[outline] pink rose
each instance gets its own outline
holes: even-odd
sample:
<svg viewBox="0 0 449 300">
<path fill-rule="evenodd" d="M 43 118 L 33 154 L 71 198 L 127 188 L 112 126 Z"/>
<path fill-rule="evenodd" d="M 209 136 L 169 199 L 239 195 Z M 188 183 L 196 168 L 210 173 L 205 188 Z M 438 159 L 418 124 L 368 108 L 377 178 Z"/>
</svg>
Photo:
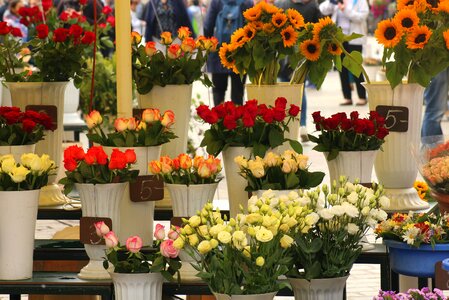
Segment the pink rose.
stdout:
<svg viewBox="0 0 449 300">
<path fill-rule="evenodd" d="M 176 240 L 179 236 L 179 232 L 181 228 L 179 226 L 175 226 L 174 225 L 175 229 L 176 230 L 170 229 L 168 233 L 168 238 L 172 240 Z"/>
<path fill-rule="evenodd" d="M 118 244 L 118 239 L 114 232 L 113 231 L 109 231 L 108 233 L 103 236 L 105 243 L 108 248 L 113 248 L 117 246 Z"/>
<path fill-rule="evenodd" d="M 175 258 L 178 256 L 179 252 L 180 251 L 173 247 L 173 240 L 169 239 L 167 240 L 165 240 L 161 243 L 160 248 L 161 253 L 164 257 L 171 258 Z"/>
<path fill-rule="evenodd" d="M 96 230 L 96 234 L 100 237 L 101 237 L 111 231 L 110 230 L 108 226 L 102 221 L 99 221 L 94 224 Z"/>
<path fill-rule="evenodd" d="M 164 240 L 165 236 L 165 227 L 162 225 L 161 224 L 157 224 L 154 232 L 154 236 L 156 239 L 157 240 Z"/>
<path fill-rule="evenodd" d="M 139 252 L 142 247 L 143 243 L 142 239 L 138 236 L 130 236 L 126 241 L 126 246 L 127 250 L 133 253 L 135 253 Z"/>
</svg>

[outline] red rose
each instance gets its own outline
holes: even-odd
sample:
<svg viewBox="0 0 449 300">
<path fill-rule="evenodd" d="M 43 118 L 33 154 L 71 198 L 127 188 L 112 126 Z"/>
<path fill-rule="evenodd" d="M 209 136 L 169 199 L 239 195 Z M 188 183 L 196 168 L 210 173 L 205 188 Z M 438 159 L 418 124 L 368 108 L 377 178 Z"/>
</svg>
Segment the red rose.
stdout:
<svg viewBox="0 0 449 300">
<path fill-rule="evenodd" d="M 245 110 L 244 106 L 240 106 L 236 107 L 233 111 L 228 112 L 228 114 L 232 115 L 237 119 L 241 118 L 243 115 L 245 111 Z"/>
<path fill-rule="evenodd" d="M 265 104 L 262 104 L 258 105 L 258 115 L 263 116 L 266 112 L 268 109 L 268 108 Z"/>
<path fill-rule="evenodd" d="M 30 14 L 31 11 L 29 7 L 23 6 L 20 8 L 19 9 L 18 14 L 22 17 L 32 16 Z"/>
<path fill-rule="evenodd" d="M 45 24 L 40 24 L 36 26 L 36 29 L 37 35 L 39 39 L 43 39 L 47 38 L 49 31 L 49 29 L 47 25 Z"/>
<path fill-rule="evenodd" d="M 388 129 L 387 129 L 384 127 L 379 127 L 376 136 L 379 139 L 384 139 L 389 133 Z"/>
<path fill-rule="evenodd" d="M 125 155 L 127 163 L 131 164 L 135 163 L 137 159 L 135 151 L 131 149 L 127 149 L 125 152 Z"/>
<path fill-rule="evenodd" d="M 287 102 L 286 98 L 282 97 L 278 97 L 275 101 L 275 108 L 281 108 L 285 110 L 287 103 Z"/>
<path fill-rule="evenodd" d="M 82 27 L 76 24 L 73 24 L 69 29 L 69 34 L 75 38 L 76 39 L 78 39 L 81 35 L 83 31 Z"/>
<path fill-rule="evenodd" d="M 67 171 L 72 172 L 75 170 L 76 170 L 77 166 L 77 162 L 73 159 L 65 159 L 64 162 L 64 166 Z"/>
<path fill-rule="evenodd" d="M 346 113 L 342 112 L 335 114 L 330 117 L 334 118 L 336 121 L 336 122 L 340 123 L 344 120 L 347 120 L 348 119 Z"/>
<path fill-rule="evenodd" d="M 376 131 L 376 128 L 373 122 L 365 119 L 365 128 L 364 133 L 370 136 L 374 135 Z"/>
<path fill-rule="evenodd" d="M 104 6 L 103 10 L 102 11 L 103 14 L 108 15 L 112 13 L 112 8 L 108 6 Z"/>
<path fill-rule="evenodd" d="M 2 106 L 0 106 L 0 115 L 2 116 L 7 113 L 13 111 L 21 113 L 20 112 L 20 108 L 16 107 Z"/>
<path fill-rule="evenodd" d="M 11 34 L 15 37 L 23 37 L 22 33 L 20 29 L 15 27 L 11 27 Z"/>
<path fill-rule="evenodd" d="M 68 34 L 68 30 L 64 28 L 58 28 L 54 30 L 53 35 L 53 41 L 58 42 L 64 42 L 67 40 Z"/>
<path fill-rule="evenodd" d="M 38 119 L 40 124 L 42 124 L 46 130 L 49 130 L 54 131 L 56 128 L 56 124 L 53 123 L 53 121 L 50 116 L 45 113 L 40 113 Z"/>
<path fill-rule="evenodd" d="M 86 154 L 84 158 L 84 160 L 87 165 L 91 165 L 95 164 L 96 160 L 96 159 L 95 155 L 90 154 Z"/>
<path fill-rule="evenodd" d="M 52 4 L 52 0 L 42 0 L 42 6 L 44 11 L 48 11 L 52 6 L 53 2 Z"/>
<path fill-rule="evenodd" d="M 24 119 L 22 122 L 23 129 L 24 131 L 29 133 L 33 131 L 36 126 L 36 122 L 30 119 Z"/>
<path fill-rule="evenodd" d="M 258 109 L 258 105 L 257 100 L 250 100 L 246 102 L 244 106 L 245 110 L 245 112 L 250 114 L 251 116 L 255 117 L 257 115 Z"/>
<path fill-rule="evenodd" d="M 347 131 L 351 129 L 352 128 L 352 124 L 350 120 L 349 119 L 345 119 L 340 122 L 340 127 L 343 131 Z"/>
<path fill-rule="evenodd" d="M 236 121 L 233 116 L 230 115 L 226 115 L 224 119 L 223 124 L 228 130 L 232 130 L 236 128 L 237 124 Z"/>
<path fill-rule="evenodd" d="M 293 104 L 292 105 L 291 103 L 290 108 L 288 112 L 290 116 L 295 117 L 299 114 L 300 110 L 301 109 L 297 106 Z"/>
<path fill-rule="evenodd" d="M 274 114 L 272 110 L 270 109 L 266 109 L 263 115 L 262 116 L 263 119 L 266 123 L 271 124 L 273 122 L 274 118 Z"/>
<path fill-rule="evenodd" d="M 218 118 L 223 118 L 226 114 L 226 110 L 224 105 L 223 104 L 219 104 L 221 105 L 215 106 L 216 107 L 212 108 L 212 112 L 213 111 L 217 114 Z"/>
<path fill-rule="evenodd" d="M 85 44 L 89 44 L 93 43 L 95 39 L 95 35 L 94 33 L 90 31 L 86 31 L 84 34 L 83 38 L 81 39 L 81 43 Z"/>
<path fill-rule="evenodd" d="M 225 109 L 228 114 L 234 112 L 236 108 L 235 104 L 231 101 L 227 101 L 223 104 L 225 108 Z"/>
<path fill-rule="evenodd" d="M 350 119 L 353 120 L 357 120 L 359 117 L 359 113 L 356 111 L 354 111 L 350 113 Z"/>
<path fill-rule="evenodd" d="M 360 119 L 358 119 L 353 122 L 354 131 L 359 134 L 362 134 L 364 132 L 365 128 L 365 124 L 364 120 Z"/>
<path fill-rule="evenodd" d="M 76 145 L 72 145 L 74 146 L 70 146 L 64 150 L 64 160 L 68 160 L 72 159 L 77 161 L 82 160 L 84 159 L 85 155 L 84 149 Z"/>
<path fill-rule="evenodd" d="M 20 112 L 14 111 L 10 111 L 6 113 L 2 116 L 6 119 L 6 123 L 9 125 L 14 124 L 18 122 L 22 114 Z"/>
<path fill-rule="evenodd" d="M 323 126 L 325 130 L 334 130 L 338 127 L 339 123 L 338 119 L 334 118 L 331 117 L 331 118 L 324 119 L 322 122 L 323 122 Z"/>
<path fill-rule="evenodd" d="M 63 22 L 67 22 L 69 18 L 69 14 L 65 11 L 61 13 L 59 17 L 61 21 L 62 20 Z"/>
<path fill-rule="evenodd" d="M 7 24 L 6 22 L 0 22 L 0 35 L 5 35 L 9 33 L 11 29 Z"/>
<path fill-rule="evenodd" d="M 111 155 L 111 159 L 110 159 L 108 167 L 110 170 L 114 170 L 116 169 L 121 170 L 127 167 L 127 160 L 125 154 L 117 149 L 113 149 L 113 151 Z"/>
<path fill-rule="evenodd" d="M 275 120 L 279 122 L 283 121 L 286 116 L 285 108 L 283 108 L 275 106 L 275 109 L 274 107 L 273 112 L 274 116 L 273 114 L 274 120 Z"/>
<path fill-rule="evenodd" d="M 113 16 L 108 16 L 106 20 L 107 24 L 108 23 L 113 27 L 115 27 L 115 17 Z"/>
<path fill-rule="evenodd" d="M 248 128 L 253 127 L 255 123 L 255 117 L 254 117 L 249 113 L 247 112 L 243 114 L 242 122 L 243 120 L 243 125 Z"/>
<path fill-rule="evenodd" d="M 205 115 L 205 119 L 204 119 L 207 123 L 212 124 L 213 124 L 217 123 L 219 118 L 218 117 L 217 113 L 214 111 L 210 111 Z"/>
<path fill-rule="evenodd" d="M 101 23 L 97 25 L 99 26 L 98 27 L 103 29 L 106 28 L 107 24 L 105 23 Z"/>
<path fill-rule="evenodd" d="M 94 146 L 90 148 L 89 149 L 87 153 L 87 154 L 91 154 L 95 156 L 96 158 L 97 163 L 100 165 L 106 165 L 108 157 L 101 146 Z"/>
<path fill-rule="evenodd" d="M 79 0 L 79 4 L 82 5 L 86 5 L 87 4 L 87 0 Z"/>
<path fill-rule="evenodd" d="M 318 123 L 322 121 L 323 119 L 322 115 L 321 117 L 321 112 L 319 111 L 315 111 L 317 112 L 312 113 L 312 117 L 314 121 L 314 123 Z"/>
<path fill-rule="evenodd" d="M 211 113 L 210 112 L 210 110 L 208 106 L 203 104 L 199 106 L 198 106 L 196 110 L 197 111 L 197 115 L 202 119 L 207 122 L 205 119 L 207 114 Z"/>
</svg>

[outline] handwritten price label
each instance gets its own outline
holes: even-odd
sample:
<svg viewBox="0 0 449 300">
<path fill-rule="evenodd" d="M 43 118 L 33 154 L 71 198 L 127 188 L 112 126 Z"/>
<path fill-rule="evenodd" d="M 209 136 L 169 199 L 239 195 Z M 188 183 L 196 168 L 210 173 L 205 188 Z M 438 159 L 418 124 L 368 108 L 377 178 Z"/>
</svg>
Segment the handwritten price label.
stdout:
<svg viewBox="0 0 449 300">
<path fill-rule="evenodd" d="M 81 217 L 80 220 L 80 239 L 81 243 L 86 244 L 94 244 L 92 245 L 104 244 L 104 241 L 96 234 L 96 230 L 94 225 L 96 222 L 103 221 L 111 230 L 113 229 L 112 225 L 112 221 L 110 218 L 98 217 Z"/>
<path fill-rule="evenodd" d="M 407 107 L 399 106 L 387 106 L 381 105 L 376 107 L 376 112 L 385 118 L 385 124 L 387 129 L 391 132 L 408 132 L 409 115 L 409 111 Z"/>
<path fill-rule="evenodd" d="M 136 202 L 156 201 L 164 199 L 164 185 L 163 180 L 158 178 L 157 176 L 151 175 L 147 175 L 145 176 L 138 176 L 135 182 L 130 183 L 130 195 L 131 201 Z"/>
</svg>

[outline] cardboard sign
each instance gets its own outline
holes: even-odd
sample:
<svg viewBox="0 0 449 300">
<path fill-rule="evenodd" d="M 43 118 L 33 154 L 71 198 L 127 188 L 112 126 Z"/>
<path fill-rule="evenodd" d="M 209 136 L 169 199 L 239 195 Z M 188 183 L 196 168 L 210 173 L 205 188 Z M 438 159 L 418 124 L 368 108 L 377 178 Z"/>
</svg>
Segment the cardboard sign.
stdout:
<svg viewBox="0 0 449 300">
<path fill-rule="evenodd" d="M 183 227 L 183 223 L 182 218 L 189 219 L 189 217 L 172 217 L 170 221 L 171 225 L 177 226 L 179 227 Z"/>
<path fill-rule="evenodd" d="M 32 110 L 41 113 L 41 112 L 45 112 L 50 117 L 53 122 L 54 127 L 55 129 L 57 128 L 58 118 L 58 111 L 56 106 L 52 105 L 27 105 L 25 108 L 25 110 Z"/>
<path fill-rule="evenodd" d="M 143 176 L 138 176 L 135 182 L 130 183 L 130 198 L 132 202 L 137 202 L 156 201 L 164 199 L 164 183 L 162 179 L 157 176 L 153 175 L 147 175 Z"/>
<path fill-rule="evenodd" d="M 437 288 L 443 290 L 448 290 L 449 288 L 449 275 L 448 271 L 444 270 L 442 267 L 442 262 L 440 261 L 435 264 L 435 288 Z M 449 258 L 449 253 L 448 256 Z"/>
<path fill-rule="evenodd" d="M 408 130 L 409 115 L 409 111 L 407 107 L 399 106 L 390 106 L 380 105 L 376 107 L 376 112 L 385 118 L 385 124 L 387 129 L 391 132 L 407 132 Z"/>
<path fill-rule="evenodd" d="M 101 244 L 105 244 L 103 240 L 96 234 L 96 230 L 94 224 L 95 223 L 101 221 L 105 222 L 105 223 L 112 231 L 112 221 L 110 218 L 100 217 L 81 217 L 80 220 L 80 239 L 81 243 L 86 244 L 90 244 L 94 245 Z"/>
</svg>

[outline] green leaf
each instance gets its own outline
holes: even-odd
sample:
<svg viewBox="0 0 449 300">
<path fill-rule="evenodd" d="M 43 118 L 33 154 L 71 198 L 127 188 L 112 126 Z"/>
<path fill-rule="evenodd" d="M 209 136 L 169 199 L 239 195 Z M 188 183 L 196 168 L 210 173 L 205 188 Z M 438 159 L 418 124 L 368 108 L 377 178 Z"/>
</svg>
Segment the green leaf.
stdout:
<svg viewBox="0 0 449 300">
<path fill-rule="evenodd" d="M 287 189 L 292 189 L 299 185 L 299 179 L 296 175 L 295 173 L 290 173 L 287 175 L 286 184 Z"/>
<path fill-rule="evenodd" d="M 268 135 L 270 147 L 273 148 L 277 147 L 283 144 L 284 140 L 284 135 L 282 131 L 276 127 L 271 127 L 269 131 L 269 137 Z"/>
<path fill-rule="evenodd" d="M 291 147 L 296 153 L 301 154 L 303 153 L 303 148 L 301 144 L 300 145 L 299 141 L 293 140 L 289 140 L 289 143 Z"/>
<path fill-rule="evenodd" d="M 267 146 L 259 143 L 255 143 L 253 146 L 253 154 L 262 158 L 266 156 L 265 155 L 266 151 L 270 148 Z"/>
</svg>

